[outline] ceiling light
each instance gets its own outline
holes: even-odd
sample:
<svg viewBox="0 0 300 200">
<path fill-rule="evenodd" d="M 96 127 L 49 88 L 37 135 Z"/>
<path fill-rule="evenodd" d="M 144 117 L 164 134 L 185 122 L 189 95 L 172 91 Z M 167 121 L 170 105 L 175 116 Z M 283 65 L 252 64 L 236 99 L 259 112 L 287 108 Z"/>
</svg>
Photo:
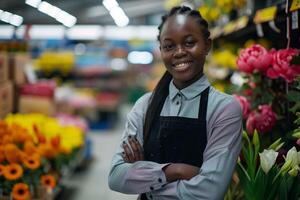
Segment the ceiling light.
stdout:
<svg viewBox="0 0 300 200">
<path fill-rule="evenodd" d="M 41 2 L 41 0 L 26 0 L 25 3 L 33 7 L 37 8 Z"/>
<path fill-rule="evenodd" d="M 40 3 L 38 7 L 38 10 L 46 14 L 48 14 L 49 10 L 51 10 L 53 6 L 47 2 L 44 1 Z"/>
<path fill-rule="evenodd" d="M 115 7 L 118 7 L 119 5 L 117 1 L 115 0 L 105 0 L 102 2 L 105 8 L 110 11 L 111 10 Z"/>
<path fill-rule="evenodd" d="M 150 64 L 153 60 L 153 56 L 150 52 L 146 51 L 133 51 L 128 54 L 128 61 L 133 64 Z"/>
<path fill-rule="evenodd" d="M 52 17 L 55 18 L 56 18 L 57 14 L 62 11 L 61 9 L 55 6 L 52 6 L 49 10 L 47 14 Z"/>
<path fill-rule="evenodd" d="M 10 23 L 10 19 L 13 14 L 9 12 L 6 11 L 2 13 L 1 16 L 0 20 L 1 20 L 7 23 Z"/>
<path fill-rule="evenodd" d="M 118 7 L 114 7 L 110 12 L 110 14 L 114 20 L 117 25 L 118 26 L 123 27 L 128 25 L 129 21 L 128 17 L 127 17 L 122 8 Z"/>
<path fill-rule="evenodd" d="M 20 26 L 23 22 L 23 17 L 16 15 L 12 15 L 10 19 L 10 23 L 15 26 Z"/>
<path fill-rule="evenodd" d="M 129 24 L 129 20 L 127 16 L 123 16 L 125 17 L 119 18 L 116 20 L 115 21 L 116 25 L 120 27 L 124 27 L 128 25 Z"/>
<path fill-rule="evenodd" d="M 73 16 L 62 10 L 60 10 L 56 16 L 56 20 L 64 24 L 65 26 L 70 27 L 71 27 L 76 24 L 77 18 Z"/>
</svg>

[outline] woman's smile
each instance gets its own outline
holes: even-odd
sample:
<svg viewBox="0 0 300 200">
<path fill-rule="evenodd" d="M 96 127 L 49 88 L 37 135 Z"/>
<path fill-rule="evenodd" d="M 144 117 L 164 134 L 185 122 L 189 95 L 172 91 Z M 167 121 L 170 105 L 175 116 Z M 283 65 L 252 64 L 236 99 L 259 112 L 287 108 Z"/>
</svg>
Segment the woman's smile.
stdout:
<svg viewBox="0 0 300 200">
<path fill-rule="evenodd" d="M 173 67 L 174 71 L 179 72 L 183 72 L 189 70 L 190 67 L 191 69 L 192 61 L 185 61 L 183 62 L 175 62 L 177 63 L 173 64 Z"/>
</svg>

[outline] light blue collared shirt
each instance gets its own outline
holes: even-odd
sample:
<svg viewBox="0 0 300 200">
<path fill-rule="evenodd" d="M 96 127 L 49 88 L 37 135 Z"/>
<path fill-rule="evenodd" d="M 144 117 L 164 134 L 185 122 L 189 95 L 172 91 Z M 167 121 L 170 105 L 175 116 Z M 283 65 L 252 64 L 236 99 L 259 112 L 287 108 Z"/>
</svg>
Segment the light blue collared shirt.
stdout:
<svg viewBox="0 0 300 200">
<path fill-rule="evenodd" d="M 242 113 L 240 105 L 232 96 L 219 92 L 212 87 L 204 75 L 200 79 L 182 90 L 178 90 L 175 86 L 172 80 L 169 86 L 169 94 L 166 99 L 161 112 L 161 116 L 176 116 L 194 118 L 198 117 L 200 93 L 210 85 L 206 121 L 207 119 L 207 145 L 203 155 L 203 164 L 199 171 L 198 175 L 189 180 L 179 180 L 168 184 L 162 168 L 169 163 L 161 164 L 149 161 L 140 161 L 133 163 L 125 163 L 121 155 L 123 151 L 122 141 L 126 141 L 129 135 L 136 136 L 140 143 L 143 144 L 143 127 L 146 111 L 148 106 L 151 93 L 147 93 L 138 100 L 132 109 L 128 114 L 124 132 L 119 146 L 113 158 L 109 178 L 109 185 L 111 189 L 124 193 L 133 194 L 137 194 L 146 193 L 149 199 L 158 200 L 216 200 L 223 199 L 231 179 L 241 147 L 242 119 Z"/>
</svg>

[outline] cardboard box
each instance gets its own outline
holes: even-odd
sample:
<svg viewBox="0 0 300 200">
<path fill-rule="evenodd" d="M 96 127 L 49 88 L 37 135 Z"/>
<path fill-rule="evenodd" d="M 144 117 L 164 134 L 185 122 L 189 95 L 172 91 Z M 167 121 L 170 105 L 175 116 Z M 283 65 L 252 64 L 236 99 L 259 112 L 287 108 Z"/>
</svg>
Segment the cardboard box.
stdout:
<svg viewBox="0 0 300 200">
<path fill-rule="evenodd" d="M 14 83 L 18 85 L 26 83 L 25 68 L 27 63 L 28 64 L 30 61 L 30 57 L 28 54 L 24 53 L 17 53 L 15 54 L 10 54 L 9 65 L 9 79 L 13 81 Z"/>
<path fill-rule="evenodd" d="M 0 83 L 7 81 L 8 81 L 8 57 L 6 53 L 0 53 Z"/>
<path fill-rule="evenodd" d="M 53 99 L 45 97 L 28 95 L 21 95 L 19 101 L 19 106 L 18 106 L 20 114 L 21 113 L 40 113 L 51 116 L 52 115 L 54 114 L 55 106 Z"/>
<path fill-rule="evenodd" d="M 0 118 L 4 118 L 8 113 L 12 112 L 13 106 L 13 84 L 11 82 L 7 81 L 8 82 L 1 83 L 0 86 Z"/>
</svg>

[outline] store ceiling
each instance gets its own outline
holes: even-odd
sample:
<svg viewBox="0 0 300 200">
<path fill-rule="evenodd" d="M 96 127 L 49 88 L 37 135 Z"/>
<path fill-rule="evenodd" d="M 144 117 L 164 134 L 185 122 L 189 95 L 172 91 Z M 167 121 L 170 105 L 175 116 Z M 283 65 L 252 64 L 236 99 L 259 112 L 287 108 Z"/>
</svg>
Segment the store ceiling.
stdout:
<svg viewBox="0 0 300 200">
<path fill-rule="evenodd" d="M 114 25 L 114 21 L 109 14 L 102 4 L 102 0 L 48 0 L 47 2 L 60 8 L 64 10 L 73 16 L 77 17 L 77 24 L 86 24 L 109 25 Z M 156 25 L 159 23 L 161 14 L 164 12 L 164 0 L 118 0 L 119 4 L 123 9 L 127 15 L 129 17 L 130 21 L 129 25 Z M 25 0 L 0 0 L 0 9 L 22 16 L 24 20 L 22 24 L 55 24 L 59 25 L 59 22 L 45 14 L 30 6 L 25 4 Z M 0 21 L 0 24 L 7 24 L 5 23 Z"/>
</svg>

